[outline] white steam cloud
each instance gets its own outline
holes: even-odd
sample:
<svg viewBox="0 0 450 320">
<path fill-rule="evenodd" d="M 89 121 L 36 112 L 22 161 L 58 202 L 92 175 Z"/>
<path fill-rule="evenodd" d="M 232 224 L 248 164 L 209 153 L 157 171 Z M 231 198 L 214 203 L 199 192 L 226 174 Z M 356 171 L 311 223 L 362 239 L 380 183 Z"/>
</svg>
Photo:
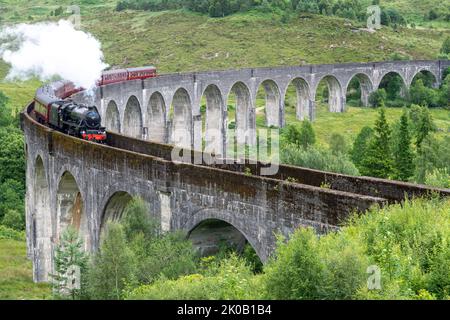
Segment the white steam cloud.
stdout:
<svg viewBox="0 0 450 320">
<path fill-rule="evenodd" d="M 45 81 L 58 76 L 66 80 L 72 81 L 76 86 L 91 89 L 100 77 L 102 72 L 108 65 L 103 62 L 103 55 L 100 42 L 90 34 L 75 29 L 70 21 L 61 20 L 57 23 L 20 24 L 12 27 L 7 27 L 0 31 L 0 55 L 3 60 L 11 65 L 10 73 L 6 76 L 8 80 L 18 79 L 25 80 L 35 76 Z"/>
</svg>

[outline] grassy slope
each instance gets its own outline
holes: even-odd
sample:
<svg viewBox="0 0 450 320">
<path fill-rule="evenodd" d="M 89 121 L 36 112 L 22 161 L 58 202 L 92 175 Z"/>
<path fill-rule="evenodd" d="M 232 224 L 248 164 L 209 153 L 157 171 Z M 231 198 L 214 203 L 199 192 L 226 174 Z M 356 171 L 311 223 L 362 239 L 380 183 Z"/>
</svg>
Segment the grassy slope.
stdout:
<svg viewBox="0 0 450 320">
<path fill-rule="evenodd" d="M 49 286 L 45 284 L 36 284 L 32 282 L 32 271 L 31 262 L 26 257 L 26 247 L 25 242 L 12 240 L 6 240 L 0 239 L 0 300 L 9 299 L 44 299 L 50 296 L 51 292 Z"/>
</svg>

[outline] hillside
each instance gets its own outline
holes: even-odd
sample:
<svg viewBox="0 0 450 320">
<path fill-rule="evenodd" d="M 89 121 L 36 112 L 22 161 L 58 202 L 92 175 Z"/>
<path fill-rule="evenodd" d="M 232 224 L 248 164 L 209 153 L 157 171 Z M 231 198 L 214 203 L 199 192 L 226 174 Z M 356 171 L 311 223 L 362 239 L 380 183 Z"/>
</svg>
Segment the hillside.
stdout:
<svg viewBox="0 0 450 320">
<path fill-rule="evenodd" d="M 417 59 L 425 59 L 436 58 L 446 35 L 450 35 L 450 28 L 443 30 L 402 28 L 396 31 L 386 27 L 373 34 L 359 29 L 361 23 L 347 21 L 341 18 L 300 14 L 283 25 L 281 17 L 257 12 L 237 14 L 223 18 L 210 18 L 206 16 L 185 11 L 167 12 L 155 12 L 134 11 L 116 12 L 114 9 L 116 1 L 102 1 L 100 5 L 81 5 L 81 18 L 82 28 L 99 38 L 103 45 L 107 62 L 112 65 L 139 65 L 152 63 L 158 66 L 161 71 L 167 72 L 245 67 L 251 66 L 290 65 L 296 64 L 386 60 L 395 52 Z M 69 15 L 65 13 L 57 17 L 50 16 L 51 12 L 71 1 L 47 1 L 45 6 L 39 1 L 8 1 L 1 2 L 5 8 L 0 16 L 4 22 L 33 22 L 50 19 L 54 21 Z M 395 1 L 393 4 L 403 7 L 402 1 Z M 100 1 L 81 1 L 81 3 L 100 3 Z M 441 1 L 432 2 L 440 7 Z M 423 11 L 417 11 L 420 16 Z"/>
</svg>

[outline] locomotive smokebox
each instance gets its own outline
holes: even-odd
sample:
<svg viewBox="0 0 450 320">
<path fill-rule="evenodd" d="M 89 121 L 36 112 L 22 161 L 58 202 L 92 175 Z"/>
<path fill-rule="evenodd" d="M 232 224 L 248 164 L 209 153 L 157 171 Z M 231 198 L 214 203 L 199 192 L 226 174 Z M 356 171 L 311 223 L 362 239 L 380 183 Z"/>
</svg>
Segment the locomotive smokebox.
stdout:
<svg viewBox="0 0 450 320">
<path fill-rule="evenodd" d="M 100 116 L 98 113 L 98 112 L 93 111 L 89 111 L 86 115 L 86 125 L 91 128 L 97 128 L 100 126 L 101 120 Z"/>
</svg>

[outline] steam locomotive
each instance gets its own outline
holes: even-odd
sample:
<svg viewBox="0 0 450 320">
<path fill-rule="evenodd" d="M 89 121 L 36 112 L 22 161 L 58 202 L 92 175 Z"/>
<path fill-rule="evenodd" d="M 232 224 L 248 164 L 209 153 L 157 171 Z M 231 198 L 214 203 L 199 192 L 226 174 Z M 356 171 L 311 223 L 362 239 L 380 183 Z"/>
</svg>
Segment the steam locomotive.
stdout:
<svg viewBox="0 0 450 320">
<path fill-rule="evenodd" d="M 59 81 L 38 89 L 34 101 L 34 115 L 36 120 L 40 123 L 67 134 L 86 140 L 101 143 L 106 142 L 106 128 L 101 126 L 101 117 L 96 107 L 78 103 L 68 98 L 72 95 L 83 90 L 82 88 L 76 88 L 73 83 L 66 81 Z M 141 68 L 123 69 L 104 72 L 96 85 L 100 86 L 124 81 L 137 80 L 142 80 L 156 76 L 156 69 L 153 67 L 143 67 Z"/>
</svg>

